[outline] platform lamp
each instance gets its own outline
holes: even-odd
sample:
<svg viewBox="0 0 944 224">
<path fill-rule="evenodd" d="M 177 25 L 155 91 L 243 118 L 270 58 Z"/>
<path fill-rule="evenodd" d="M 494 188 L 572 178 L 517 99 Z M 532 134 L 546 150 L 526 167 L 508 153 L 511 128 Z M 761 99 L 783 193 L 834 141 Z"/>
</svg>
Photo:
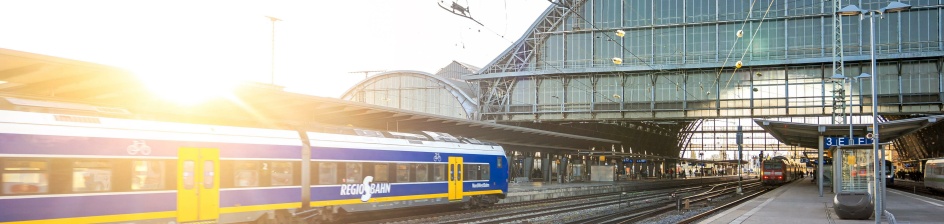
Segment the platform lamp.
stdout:
<svg viewBox="0 0 944 224">
<path fill-rule="evenodd" d="M 881 223 L 881 218 L 883 210 L 881 194 L 877 193 L 878 189 L 885 190 L 878 184 L 882 182 L 879 179 L 884 177 L 884 169 L 880 169 L 881 165 L 884 165 L 884 161 L 880 162 L 877 160 L 879 151 L 879 142 L 880 140 L 878 120 L 877 84 L 877 78 L 872 78 L 871 83 L 872 111 L 873 120 L 872 124 L 873 128 L 873 167 L 877 168 L 873 173 L 875 190 L 875 223 Z M 904 11 L 909 9 L 913 6 L 896 1 L 881 9 L 877 10 L 863 10 L 854 5 L 845 6 L 836 13 L 841 16 L 853 16 L 858 15 L 862 17 L 868 17 L 870 25 L 870 58 L 871 74 L 876 74 L 875 41 L 875 34 L 874 20 L 876 11 L 881 17 L 886 13 L 891 13 Z M 869 15 L 865 15 L 867 12 Z"/>
</svg>

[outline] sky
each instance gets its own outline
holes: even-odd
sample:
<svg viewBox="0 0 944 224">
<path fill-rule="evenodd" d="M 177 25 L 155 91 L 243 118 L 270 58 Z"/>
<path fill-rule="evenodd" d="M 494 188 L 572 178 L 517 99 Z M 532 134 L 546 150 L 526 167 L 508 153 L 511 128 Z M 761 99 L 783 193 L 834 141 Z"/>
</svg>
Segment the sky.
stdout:
<svg viewBox="0 0 944 224">
<path fill-rule="evenodd" d="M 186 86 L 202 85 L 238 81 L 254 81 L 268 83 L 272 80 L 271 67 L 273 24 L 267 15 L 283 20 L 275 23 L 275 83 L 290 91 L 319 96 L 338 97 L 364 78 L 363 74 L 350 72 L 380 70 L 415 70 L 433 73 L 455 60 L 483 67 L 518 39 L 550 4 L 544 0 L 457 0 L 460 4 L 468 6 L 472 16 L 485 25 L 481 26 L 470 20 L 454 15 L 438 6 L 439 0 L 420 0 L 268 1 L 196 1 L 165 0 L 161 1 L 105 0 L 72 1 L 66 0 L 0 0 L 0 48 L 22 51 L 102 64 L 126 69 L 150 82 Z M 447 7 L 453 3 L 449 0 L 442 0 Z"/>
</svg>

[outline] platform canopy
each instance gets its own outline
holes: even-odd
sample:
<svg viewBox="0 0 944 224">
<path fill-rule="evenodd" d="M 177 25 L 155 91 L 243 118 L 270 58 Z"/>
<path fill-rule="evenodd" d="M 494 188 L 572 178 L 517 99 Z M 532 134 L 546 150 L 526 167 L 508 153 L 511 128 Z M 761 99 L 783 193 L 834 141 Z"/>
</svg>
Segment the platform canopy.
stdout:
<svg viewBox="0 0 944 224">
<path fill-rule="evenodd" d="M 872 131 L 871 124 L 826 124 L 815 124 L 759 119 L 753 120 L 761 127 L 782 143 L 788 145 L 810 148 L 818 148 L 818 136 L 835 137 L 848 137 L 850 133 L 850 126 L 855 137 L 863 137 Z M 879 142 L 889 142 L 932 125 L 944 119 L 944 115 L 929 116 L 914 118 L 883 122 L 879 123 Z"/>
<path fill-rule="evenodd" d="M 377 130 L 410 132 L 423 131 L 445 132 L 453 135 L 513 146 L 518 150 L 556 150 L 573 151 L 595 147 L 610 147 L 619 141 L 450 117 L 323 97 L 287 92 L 278 86 L 256 83 L 247 83 L 234 90 L 232 98 L 220 99 L 190 106 L 176 105 L 161 101 L 136 77 L 129 71 L 110 66 L 26 52 L 0 48 L 0 101 L 10 107 L 27 108 L 31 111 L 60 111 L 64 108 L 38 108 L 53 104 L 35 103 L 42 101 L 58 101 L 92 106 L 66 108 L 73 112 L 87 108 L 85 112 L 94 114 L 110 110 L 109 116 L 193 123 L 203 123 L 221 125 L 237 125 L 268 128 L 301 128 L 324 124 L 346 127 Z"/>
</svg>

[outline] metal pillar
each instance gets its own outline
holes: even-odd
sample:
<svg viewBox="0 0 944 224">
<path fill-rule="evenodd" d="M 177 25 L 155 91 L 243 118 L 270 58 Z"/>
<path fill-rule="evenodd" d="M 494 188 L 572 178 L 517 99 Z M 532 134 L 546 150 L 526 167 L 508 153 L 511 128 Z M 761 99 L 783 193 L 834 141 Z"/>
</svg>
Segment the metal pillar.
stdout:
<svg viewBox="0 0 944 224">
<path fill-rule="evenodd" d="M 870 18 L 870 63 L 872 78 L 871 82 L 872 102 L 873 130 L 873 160 L 876 160 L 878 156 L 880 137 L 879 133 L 878 106 L 877 93 L 878 91 L 877 86 L 878 76 L 876 66 L 877 66 L 875 56 L 875 46 L 874 23 L 875 11 L 870 11 L 869 20 Z M 874 214 L 876 223 L 880 223 L 882 214 L 881 207 L 882 201 L 881 194 L 876 192 L 875 197 L 875 212 Z M 878 172 L 875 172 L 875 189 L 878 190 L 879 179 Z M 879 167 L 877 164 L 872 167 Z"/>
<path fill-rule="evenodd" d="M 819 126 L 820 134 L 818 137 L 818 154 L 817 177 L 816 175 L 819 197 L 823 197 L 823 171 L 824 161 L 823 163 L 824 157 L 824 137 L 821 133 L 825 131 L 825 126 Z"/>
<path fill-rule="evenodd" d="M 842 24 L 841 16 L 836 13 L 841 9 L 841 1 L 835 0 L 833 3 L 833 35 L 834 39 L 833 44 L 833 74 L 844 74 L 844 66 L 842 35 Z M 833 88 L 832 95 L 833 99 L 832 122 L 834 124 L 842 124 L 846 122 L 844 114 L 846 106 L 845 103 L 845 91 L 842 83 L 833 82 Z M 832 74 L 828 74 L 827 75 L 832 76 Z"/>
<path fill-rule="evenodd" d="M 551 180 L 551 175 L 552 171 L 551 168 L 550 153 L 548 153 L 543 155 L 542 162 L 541 166 L 542 176 L 545 182 L 550 182 Z"/>
<path fill-rule="evenodd" d="M 534 160 L 532 155 L 527 155 L 523 160 L 523 166 L 525 178 L 526 176 L 528 180 L 532 180 L 533 168 L 533 160 Z"/>
</svg>

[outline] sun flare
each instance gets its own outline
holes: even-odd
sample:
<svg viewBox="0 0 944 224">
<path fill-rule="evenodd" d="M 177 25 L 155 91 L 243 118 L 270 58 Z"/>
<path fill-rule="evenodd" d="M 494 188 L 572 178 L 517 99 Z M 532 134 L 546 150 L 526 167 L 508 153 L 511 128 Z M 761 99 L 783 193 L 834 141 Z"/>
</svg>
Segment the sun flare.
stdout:
<svg viewBox="0 0 944 224">
<path fill-rule="evenodd" d="M 138 76 L 145 84 L 150 91 L 160 98 L 177 104 L 186 105 L 196 105 L 211 100 L 221 98 L 230 98 L 239 81 L 232 79 L 210 72 L 201 72 L 201 69 L 181 69 L 189 72 L 171 71 L 164 71 L 158 70 L 134 70 L 134 74 Z"/>
</svg>

